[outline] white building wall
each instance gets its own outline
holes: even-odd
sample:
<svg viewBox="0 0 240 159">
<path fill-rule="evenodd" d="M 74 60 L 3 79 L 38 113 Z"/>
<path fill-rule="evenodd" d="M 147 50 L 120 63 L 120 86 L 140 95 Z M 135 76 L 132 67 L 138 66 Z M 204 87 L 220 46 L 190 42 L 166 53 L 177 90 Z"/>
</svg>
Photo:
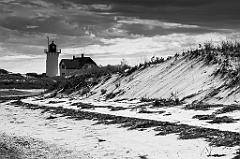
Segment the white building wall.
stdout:
<svg viewBox="0 0 240 159">
<path fill-rule="evenodd" d="M 68 74 L 77 70 L 78 69 L 64 69 L 60 68 L 60 76 L 68 75 Z"/>
<path fill-rule="evenodd" d="M 58 61 L 59 53 L 55 53 L 49 52 L 47 53 L 46 68 L 46 76 L 51 77 L 57 76 L 58 74 Z"/>
<path fill-rule="evenodd" d="M 69 74 L 75 71 L 79 70 L 83 70 L 87 68 L 91 68 L 96 66 L 93 64 L 85 64 L 82 69 L 66 69 L 66 67 L 63 61 L 59 67 L 60 67 L 59 71 L 60 69 L 60 76 L 68 75 Z M 64 64 L 64 68 L 63 66 Z"/>
</svg>

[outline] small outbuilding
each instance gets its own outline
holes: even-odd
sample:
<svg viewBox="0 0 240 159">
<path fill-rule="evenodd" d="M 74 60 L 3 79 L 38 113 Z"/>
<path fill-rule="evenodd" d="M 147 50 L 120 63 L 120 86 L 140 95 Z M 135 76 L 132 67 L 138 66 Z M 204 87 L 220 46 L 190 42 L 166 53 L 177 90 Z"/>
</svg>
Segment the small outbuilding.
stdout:
<svg viewBox="0 0 240 159">
<path fill-rule="evenodd" d="M 59 65 L 60 71 L 60 76 L 64 76 L 74 71 L 81 69 L 91 68 L 97 66 L 97 64 L 90 58 L 92 57 L 85 57 L 83 53 L 81 56 L 82 57 L 75 57 L 74 55 L 72 59 L 62 59 Z"/>
</svg>

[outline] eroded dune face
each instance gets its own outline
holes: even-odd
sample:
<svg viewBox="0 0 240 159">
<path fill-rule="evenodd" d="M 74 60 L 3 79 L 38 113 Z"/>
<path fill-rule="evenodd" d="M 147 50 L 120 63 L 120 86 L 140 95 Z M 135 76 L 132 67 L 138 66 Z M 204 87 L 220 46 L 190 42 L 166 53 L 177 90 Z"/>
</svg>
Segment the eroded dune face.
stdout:
<svg viewBox="0 0 240 159">
<path fill-rule="evenodd" d="M 106 90 L 106 93 L 116 93 L 115 99 L 121 99 L 125 98 L 130 99 L 137 98 L 139 99 L 143 97 L 146 98 L 161 98 L 178 97 L 179 99 L 183 99 L 187 102 L 191 102 L 195 100 L 199 100 L 216 103 L 225 103 L 227 104 L 234 103 L 236 92 L 234 93 L 235 88 L 230 88 L 225 87 L 226 81 L 227 80 L 215 75 L 216 70 L 220 67 L 218 64 L 207 65 L 204 60 L 198 58 L 190 60 L 185 58 L 179 58 L 177 59 L 171 59 L 165 62 L 160 64 L 152 65 L 144 69 L 140 69 L 131 74 L 131 75 L 119 77 L 119 75 L 114 75 L 109 79 L 99 84 L 92 89 L 93 94 L 90 98 L 102 98 L 101 90 Z M 116 86 L 116 81 L 120 82 L 117 88 Z M 230 94 L 231 91 L 234 94 Z"/>
</svg>

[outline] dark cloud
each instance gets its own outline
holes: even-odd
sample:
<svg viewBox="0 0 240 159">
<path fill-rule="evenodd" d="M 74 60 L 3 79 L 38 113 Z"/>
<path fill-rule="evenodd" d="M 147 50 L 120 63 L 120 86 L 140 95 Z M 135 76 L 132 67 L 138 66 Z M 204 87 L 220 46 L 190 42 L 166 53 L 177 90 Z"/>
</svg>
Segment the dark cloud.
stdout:
<svg viewBox="0 0 240 159">
<path fill-rule="evenodd" d="M 191 28 L 185 27 L 167 28 L 169 29 L 164 28 L 161 26 L 154 26 L 148 25 L 150 26 L 143 24 L 126 24 L 122 26 L 123 31 L 124 30 L 127 30 L 129 34 L 137 35 L 141 35 L 151 37 L 157 35 L 166 35 L 174 33 L 194 34 L 199 34 L 215 32 L 231 32 L 227 30 L 217 30 L 210 28 L 205 27 L 201 27 Z"/>
<path fill-rule="evenodd" d="M 240 21 L 239 17 L 240 11 L 238 8 L 240 1 L 236 0 L 228 1 L 224 0 L 139 0 L 54 0 L 5 0 L 0 3 L 0 34 L 1 32 L 0 42 L 25 44 L 42 46 L 46 37 L 53 35 L 53 39 L 59 39 L 59 43 L 66 47 L 84 46 L 96 43 L 103 45 L 100 38 L 131 38 L 141 36 L 145 36 L 166 35 L 174 33 L 195 34 L 200 34 L 213 32 L 230 32 L 239 29 Z M 144 21 L 152 20 L 158 22 L 167 22 L 171 24 L 188 25 L 194 25 L 197 27 L 166 27 L 149 23 L 132 23 L 129 21 L 137 19 Z M 122 23 L 121 20 L 126 20 L 130 23 Z M 227 28 L 227 31 L 222 30 Z M 116 17 L 121 17 L 120 19 Z"/>
<path fill-rule="evenodd" d="M 5 8 L 0 8 L 0 13 L 3 14 L 10 14 L 14 12 L 10 10 Z"/>
<path fill-rule="evenodd" d="M 200 0 L 202 1 L 196 0 L 147 0 L 149 1 L 143 0 L 100 0 L 102 1 L 96 0 L 70 0 L 72 3 L 89 5 L 94 4 L 102 4 L 111 5 L 112 7 L 108 12 L 112 13 L 116 13 L 120 15 L 136 17 L 146 19 L 153 19 L 164 20 L 170 22 L 174 22 L 190 24 L 194 24 L 203 26 L 207 26 L 221 28 L 225 28 L 229 27 L 234 28 L 238 27 L 240 23 L 240 19 L 237 17 L 240 15 L 240 11 L 238 6 L 240 6 L 240 1 L 236 0 L 227 1 L 225 0 Z M 102 12 L 102 10 L 91 9 L 97 12 Z"/>
<path fill-rule="evenodd" d="M 136 17 L 139 19 L 149 19 L 163 21 L 173 23 L 196 25 L 200 26 L 201 28 L 194 29 L 184 28 L 169 29 L 158 27 L 154 27 L 154 29 L 148 29 L 146 23 L 145 25 L 139 24 L 126 25 L 121 28 L 130 34 L 140 34 L 148 36 L 153 36 L 154 34 L 163 35 L 173 32 L 179 32 L 200 33 L 213 31 L 216 29 L 237 29 L 240 23 L 240 19 L 238 18 L 240 11 L 238 8 L 239 1 L 235 0 L 229 2 L 225 0 L 201 0 L 203 1 L 195 0 L 127 0 L 47 0 L 34 1 L 25 0 L 17 0 L 8 2 L 10 4 L 26 6 L 31 6 L 34 8 L 39 8 L 38 12 L 44 14 L 40 9 L 44 8 L 45 16 L 39 17 L 22 17 L 17 15 L 4 17 L 0 22 L 0 26 L 13 30 L 17 30 L 26 32 L 47 33 L 68 35 L 77 36 L 83 36 L 87 30 L 83 29 L 90 26 L 90 30 L 94 35 L 114 37 L 121 36 L 123 34 L 112 34 L 108 33 L 104 34 L 104 30 L 111 30 L 113 26 L 119 22 L 113 20 L 115 16 Z M 9 8 L 0 9 L 0 13 L 6 11 L 10 12 Z M 46 9 L 46 4 L 53 6 L 52 8 Z M 26 26 L 37 26 L 31 28 Z"/>
<path fill-rule="evenodd" d="M 240 22 L 239 18 L 240 12 L 239 8 L 240 2 L 239 0 L 233 0 L 229 1 L 223 0 L 163 0 L 104 0 L 98 1 L 100 0 L 41 0 L 43 2 L 66 9 L 70 9 L 82 7 L 81 9 L 85 8 L 85 10 L 97 12 L 101 12 L 114 13 L 120 15 L 142 18 L 143 19 L 155 19 L 162 20 L 170 22 L 174 22 L 190 24 L 194 24 L 202 26 L 207 26 L 221 28 L 228 28 L 226 27 L 236 28 L 239 26 Z M 10 3 L 20 3 L 23 5 L 30 5 L 36 7 L 43 7 L 42 3 L 36 3 L 35 1 L 23 0 L 14 1 Z M 96 4 L 106 5 L 109 9 L 104 9 L 100 7 L 94 7 L 91 5 L 98 5 Z"/>
<path fill-rule="evenodd" d="M 46 33 L 56 34 L 73 35 L 84 35 L 84 31 L 83 29 L 78 27 L 77 24 L 66 21 L 65 20 L 65 19 L 59 16 L 52 16 L 48 18 L 42 17 L 33 18 L 25 17 L 13 16 L 9 16 L 1 20 L 0 21 L 0 25 L 5 28 L 12 30 L 24 31 L 27 32 Z M 37 26 L 32 28 L 27 26 Z"/>
</svg>

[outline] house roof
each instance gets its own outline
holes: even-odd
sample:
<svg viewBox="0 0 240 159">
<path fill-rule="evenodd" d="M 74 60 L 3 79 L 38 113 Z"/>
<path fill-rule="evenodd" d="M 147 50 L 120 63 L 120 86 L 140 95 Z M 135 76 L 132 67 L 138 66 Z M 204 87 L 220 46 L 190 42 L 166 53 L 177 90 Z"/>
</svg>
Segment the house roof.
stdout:
<svg viewBox="0 0 240 159">
<path fill-rule="evenodd" d="M 97 64 L 89 57 L 75 57 L 77 58 L 69 59 L 62 59 L 59 65 L 61 65 L 63 62 L 66 66 L 66 69 L 80 69 L 86 64 L 93 64 L 97 66 Z"/>
</svg>

